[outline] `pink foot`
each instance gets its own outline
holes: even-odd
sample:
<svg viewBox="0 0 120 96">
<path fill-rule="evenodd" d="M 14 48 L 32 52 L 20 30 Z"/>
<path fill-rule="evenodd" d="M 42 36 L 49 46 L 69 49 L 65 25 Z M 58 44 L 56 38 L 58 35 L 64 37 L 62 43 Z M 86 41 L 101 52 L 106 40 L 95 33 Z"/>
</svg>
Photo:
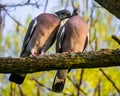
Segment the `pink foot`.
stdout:
<svg viewBox="0 0 120 96">
<path fill-rule="evenodd" d="M 30 57 L 34 57 L 38 55 L 34 54 L 33 52 L 30 56 Z"/>
<path fill-rule="evenodd" d="M 43 56 L 45 54 L 40 54 L 37 56 Z"/>
<path fill-rule="evenodd" d="M 41 56 L 42 56 L 46 53 L 42 52 L 38 55 Z"/>
<path fill-rule="evenodd" d="M 64 54 L 70 53 L 68 52 L 61 52 Z"/>
</svg>

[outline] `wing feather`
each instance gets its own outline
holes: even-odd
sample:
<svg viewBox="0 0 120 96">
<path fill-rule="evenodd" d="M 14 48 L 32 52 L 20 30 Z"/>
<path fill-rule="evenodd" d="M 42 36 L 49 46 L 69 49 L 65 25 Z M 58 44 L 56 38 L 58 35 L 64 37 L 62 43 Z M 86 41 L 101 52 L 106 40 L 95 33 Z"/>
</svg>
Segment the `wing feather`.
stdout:
<svg viewBox="0 0 120 96">
<path fill-rule="evenodd" d="M 24 52 L 28 44 L 29 43 L 32 36 L 35 30 L 37 23 L 37 19 L 35 19 L 31 21 L 28 28 L 27 32 L 24 38 L 22 49 L 22 50 L 20 55 L 21 57 Z"/>
<path fill-rule="evenodd" d="M 89 40 L 89 32 L 86 37 L 86 39 L 83 51 L 84 51 L 88 44 Z"/>
<path fill-rule="evenodd" d="M 57 53 L 60 52 L 61 48 L 62 48 L 62 44 L 65 33 L 65 26 L 62 26 L 58 34 L 57 33 L 57 38 L 56 51 Z"/>
</svg>

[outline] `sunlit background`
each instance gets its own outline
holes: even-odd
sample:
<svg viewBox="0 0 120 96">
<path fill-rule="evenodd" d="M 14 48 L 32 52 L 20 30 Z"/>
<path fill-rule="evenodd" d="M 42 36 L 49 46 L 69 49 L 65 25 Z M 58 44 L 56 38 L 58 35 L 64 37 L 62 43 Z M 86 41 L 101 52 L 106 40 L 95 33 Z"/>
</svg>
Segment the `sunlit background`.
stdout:
<svg viewBox="0 0 120 96">
<path fill-rule="evenodd" d="M 39 72 L 31 74 L 28 74 L 23 84 L 20 86 L 17 85 L 8 81 L 8 78 L 9 74 L 5 75 L 6 74 L 0 74 L 0 96 L 65 96 L 63 95 L 70 96 L 98 96 L 98 94 L 101 94 L 101 96 L 119 96 L 119 92 L 115 87 L 103 74 L 104 71 L 110 79 L 113 81 L 119 90 L 120 90 L 120 72 L 119 67 L 115 67 L 117 68 L 107 68 L 100 71 L 99 68 L 95 69 L 88 69 L 80 70 L 82 69 L 72 70 L 68 75 L 63 93 L 58 93 L 60 94 L 55 93 L 50 90 L 51 88 L 54 77 L 56 71 L 43 72 Z M 0 4 L 5 5 L 5 9 L 0 9 L 0 14 L 2 18 L 2 27 L 0 33 L 0 57 L 9 57 L 7 56 L 15 57 L 19 57 L 24 36 L 27 30 L 27 28 L 31 20 L 40 14 L 44 12 L 51 13 L 53 13 L 61 9 L 67 9 L 71 12 L 73 11 L 73 7 L 71 3 L 72 0 L 30 0 L 30 3 L 27 6 L 26 2 L 29 1 L 29 0 L 0 0 Z M 86 51 L 89 51 L 103 49 L 116 49 L 120 47 L 120 45 L 111 38 L 112 35 L 116 35 L 119 39 L 120 37 L 120 20 L 114 16 L 93 0 L 74 0 L 74 4 L 80 8 L 81 14 L 80 14 L 88 24 L 90 29 L 89 31 L 90 33 L 90 37 L 89 44 L 87 47 Z M 47 53 L 50 54 L 54 54 L 55 52 L 54 44 Z"/>
</svg>

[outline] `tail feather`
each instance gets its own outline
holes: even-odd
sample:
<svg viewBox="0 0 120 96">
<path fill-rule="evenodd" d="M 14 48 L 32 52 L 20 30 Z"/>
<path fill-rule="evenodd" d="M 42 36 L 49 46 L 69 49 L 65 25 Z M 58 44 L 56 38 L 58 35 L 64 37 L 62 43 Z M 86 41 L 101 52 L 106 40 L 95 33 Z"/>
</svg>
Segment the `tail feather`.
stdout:
<svg viewBox="0 0 120 96">
<path fill-rule="evenodd" d="M 26 76 L 26 74 L 11 74 L 9 78 L 9 81 L 19 84 L 22 84 Z"/>
<path fill-rule="evenodd" d="M 69 70 L 58 70 L 56 75 L 52 86 L 52 90 L 55 92 L 58 92 L 59 93 L 63 91 L 66 79 L 66 78 L 68 71 Z"/>
</svg>

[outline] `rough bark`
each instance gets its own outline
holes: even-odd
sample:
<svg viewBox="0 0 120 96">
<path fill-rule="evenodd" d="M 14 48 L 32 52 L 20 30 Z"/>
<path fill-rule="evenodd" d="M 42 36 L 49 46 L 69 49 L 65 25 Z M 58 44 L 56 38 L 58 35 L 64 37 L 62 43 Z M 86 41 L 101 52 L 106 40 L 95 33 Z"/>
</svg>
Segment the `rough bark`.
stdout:
<svg viewBox="0 0 120 96">
<path fill-rule="evenodd" d="M 73 53 L 65 53 L 50 55 L 45 55 L 37 57 L 31 58 L 0 58 L 0 73 L 31 73 L 41 71 L 45 71 L 61 69 L 69 69 L 86 68 L 96 68 L 105 67 L 120 66 L 120 49 L 114 50 L 103 49 L 95 52 L 91 51 L 93 52 Z"/>
<path fill-rule="evenodd" d="M 94 0 L 106 9 L 111 13 L 120 19 L 120 0 Z"/>
</svg>

